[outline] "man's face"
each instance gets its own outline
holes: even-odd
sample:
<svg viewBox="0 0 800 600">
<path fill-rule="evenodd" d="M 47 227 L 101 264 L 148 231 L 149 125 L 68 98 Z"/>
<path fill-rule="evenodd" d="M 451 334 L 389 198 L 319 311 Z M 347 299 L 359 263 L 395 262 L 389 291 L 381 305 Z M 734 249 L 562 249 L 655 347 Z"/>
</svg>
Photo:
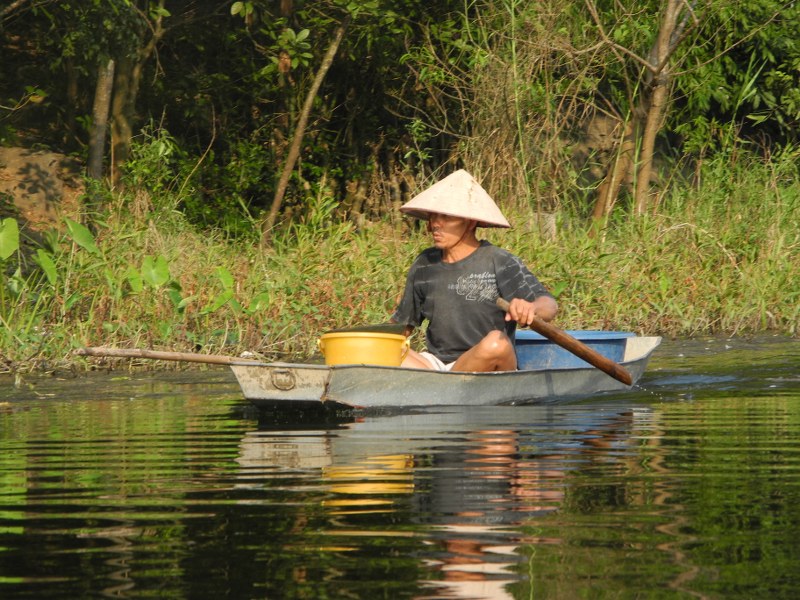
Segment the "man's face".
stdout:
<svg viewBox="0 0 800 600">
<path fill-rule="evenodd" d="M 467 233 L 474 228 L 475 222 L 464 218 L 432 213 L 431 213 L 428 223 L 428 229 L 432 234 L 434 246 L 441 250 L 447 250 L 452 249 L 468 237 Z"/>
</svg>

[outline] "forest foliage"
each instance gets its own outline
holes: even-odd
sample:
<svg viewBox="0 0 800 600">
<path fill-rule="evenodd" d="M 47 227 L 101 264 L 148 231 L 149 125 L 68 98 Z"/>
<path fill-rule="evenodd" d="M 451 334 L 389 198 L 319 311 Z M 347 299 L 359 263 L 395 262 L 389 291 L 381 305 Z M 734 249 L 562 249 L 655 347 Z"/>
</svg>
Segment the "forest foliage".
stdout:
<svg viewBox="0 0 800 600">
<path fill-rule="evenodd" d="M 689 173 L 702 160 L 741 141 L 765 154 L 796 143 L 800 110 L 800 7 L 794 2 L 725 0 L 650 2 L 479 0 L 474 1 L 296 0 L 90 0 L 17 0 L 1 10 L 3 49 L 0 121 L 0 143 L 45 146 L 89 159 L 101 73 L 113 62 L 109 107 L 110 148 L 105 149 L 105 173 L 119 190 L 126 184 L 171 191 L 192 221 L 241 233 L 271 210 L 291 144 L 299 138 L 300 154 L 280 202 L 280 225 L 303 216 L 311 190 L 327 187 L 340 199 L 339 217 L 378 219 L 422 183 L 457 166 L 468 166 L 497 197 L 546 211 L 565 205 L 579 213 L 606 217 L 617 201 L 639 201 L 639 212 L 654 208 L 671 172 Z M 311 104 L 304 131 L 296 129 L 336 30 L 347 27 Z M 645 166 L 645 184 L 635 182 Z"/>
<path fill-rule="evenodd" d="M 0 315 L 6 327 L 0 346 L 15 362 L 50 345 L 51 355 L 94 339 L 208 350 L 256 348 L 266 352 L 307 353 L 315 330 L 361 318 L 383 318 L 392 305 L 386 282 L 399 286 L 410 256 L 425 243 L 424 236 L 399 220 L 396 208 L 417 190 L 460 166 L 474 173 L 518 227 L 498 240 L 512 245 L 554 289 L 574 326 L 618 326 L 686 334 L 771 328 L 797 332 L 797 239 L 800 101 L 800 5 L 778 0 L 644 0 L 439 0 L 13 0 L 0 9 L 0 145 L 62 151 L 87 166 L 82 210 L 27 248 L 26 223 L 0 220 L 0 258 L 5 280 L 0 292 Z"/>
</svg>

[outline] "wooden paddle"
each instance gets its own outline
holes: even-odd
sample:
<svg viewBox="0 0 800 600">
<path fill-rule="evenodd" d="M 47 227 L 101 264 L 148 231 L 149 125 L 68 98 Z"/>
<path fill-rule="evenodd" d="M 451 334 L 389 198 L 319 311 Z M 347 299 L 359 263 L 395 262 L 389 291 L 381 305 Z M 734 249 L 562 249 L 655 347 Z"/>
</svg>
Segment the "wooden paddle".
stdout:
<svg viewBox="0 0 800 600">
<path fill-rule="evenodd" d="M 77 349 L 76 354 L 83 356 L 134 358 L 142 358 L 160 360 L 230 365 L 235 364 L 266 364 L 262 361 L 254 360 L 230 356 L 218 355 L 210 355 L 176 352 L 157 351 L 142 349 L 125 349 L 106 347 L 88 347 Z"/>
<path fill-rule="evenodd" d="M 632 376 L 625 368 L 594 350 L 565 332 L 538 317 L 535 317 L 530 326 L 533 330 L 595 367 L 628 386 L 632 385 Z M 505 299 L 498 297 L 495 304 L 504 311 L 508 312 L 510 305 Z"/>
</svg>

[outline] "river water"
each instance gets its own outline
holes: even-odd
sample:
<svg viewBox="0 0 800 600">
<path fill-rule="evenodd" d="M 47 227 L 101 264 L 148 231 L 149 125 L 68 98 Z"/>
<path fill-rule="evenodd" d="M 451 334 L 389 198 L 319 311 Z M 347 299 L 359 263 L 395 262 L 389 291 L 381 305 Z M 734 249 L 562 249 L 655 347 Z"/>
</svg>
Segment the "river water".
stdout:
<svg viewBox="0 0 800 600">
<path fill-rule="evenodd" d="M 0 380 L 0 598 L 388 598 L 526 598 L 796 598 L 800 589 L 800 339 L 766 338 L 665 341 L 655 354 L 639 388 L 564 405 L 455 409 L 357 415 L 323 422 L 261 416 L 244 401 L 234 380 L 224 366 L 203 372 L 142 374 L 120 372 L 70 378 Z"/>
</svg>

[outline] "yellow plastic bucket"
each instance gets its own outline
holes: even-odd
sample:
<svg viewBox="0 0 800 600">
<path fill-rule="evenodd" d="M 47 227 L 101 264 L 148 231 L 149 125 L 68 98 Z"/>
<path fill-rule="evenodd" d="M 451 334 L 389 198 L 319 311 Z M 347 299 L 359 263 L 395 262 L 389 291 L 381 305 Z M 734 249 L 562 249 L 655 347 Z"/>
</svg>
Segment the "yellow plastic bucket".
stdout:
<svg viewBox="0 0 800 600">
<path fill-rule="evenodd" d="M 322 335 L 318 342 L 319 347 L 323 354 L 327 365 L 354 364 L 362 364 L 386 366 L 400 366 L 409 348 L 409 342 L 405 335 L 375 332 L 335 332 Z"/>
</svg>

